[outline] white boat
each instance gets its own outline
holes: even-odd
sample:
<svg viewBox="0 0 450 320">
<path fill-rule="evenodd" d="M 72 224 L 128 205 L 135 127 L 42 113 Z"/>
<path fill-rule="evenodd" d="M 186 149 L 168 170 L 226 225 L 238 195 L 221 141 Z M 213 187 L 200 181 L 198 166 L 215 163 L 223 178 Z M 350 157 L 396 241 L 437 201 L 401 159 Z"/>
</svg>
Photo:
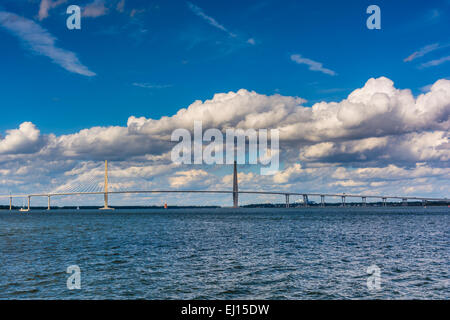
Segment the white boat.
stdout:
<svg viewBox="0 0 450 320">
<path fill-rule="evenodd" d="M 28 212 L 29 210 L 29 209 L 25 207 L 25 200 L 23 200 L 23 203 L 22 208 L 19 209 L 20 212 Z"/>
</svg>

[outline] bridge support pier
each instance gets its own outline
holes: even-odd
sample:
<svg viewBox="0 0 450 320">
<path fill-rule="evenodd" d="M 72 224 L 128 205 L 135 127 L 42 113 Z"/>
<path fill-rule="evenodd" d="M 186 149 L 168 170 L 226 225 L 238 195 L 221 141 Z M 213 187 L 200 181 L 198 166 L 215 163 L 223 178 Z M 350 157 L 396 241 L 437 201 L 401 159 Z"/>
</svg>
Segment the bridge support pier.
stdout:
<svg viewBox="0 0 450 320">
<path fill-rule="evenodd" d="M 383 205 L 383 207 L 386 207 L 387 204 L 386 203 L 387 198 L 383 197 L 382 199 Z"/>
<path fill-rule="evenodd" d="M 10 197 L 9 200 L 9 211 L 12 211 L 12 197 Z"/>
<path fill-rule="evenodd" d="M 367 206 L 367 202 L 366 197 L 362 197 L 362 204 L 365 208 Z"/>
<path fill-rule="evenodd" d="M 407 203 L 408 199 L 407 198 L 403 198 L 402 201 L 402 206 L 408 206 L 408 201 Z"/>
<path fill-rule="evenodd" d="M 49 194 L 48 199 L 48 206 L 47 210 L 50 210 L 51 209 L 50 196 Z"/>
<path fill-rule="evenodd" d="M 289 199 L 289 195 L 287 194 L 285 195 L 286 201 L 286 208 L 289 208 L 290 206 Z"/>
<path fill-rule="evenodd" d="M 346 197 L 345 196 L 341 196 L 342 204 L 343 207 L 347 206 L 346 205 Z"/>
<path fill-rule="evenodd" d="M 309 203 L 308 199 L 308 196 L 309 195 L 305 194 L 303 196 L 304 207 L 308 207 L 308 201 Z"/>
<path fill-rule="evenodd" d="M 108 194 L 109 193 L 105 192 L 104 197 L 104 207 L 100 208 L 100 210 L 114 210 L 114 208 L 109 207 L 108 204 Z"/>
<path fill-rule="evenodd" d="M 319 196 L 321 197 L 321 207 L 325 207 L 325 196 L 323 195 Z"/>
<path fill-rule="evenodd" d="M 28 203 L 27 210 L 30 211 L 30 206 L 31 198 L 32 197 L 28 196 Z"/>
</svg>

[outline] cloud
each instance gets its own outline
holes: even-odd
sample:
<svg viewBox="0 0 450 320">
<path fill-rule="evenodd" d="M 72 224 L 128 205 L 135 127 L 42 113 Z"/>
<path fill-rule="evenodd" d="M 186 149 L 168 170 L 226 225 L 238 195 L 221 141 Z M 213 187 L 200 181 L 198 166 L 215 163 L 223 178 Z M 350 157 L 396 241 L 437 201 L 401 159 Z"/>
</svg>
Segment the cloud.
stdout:
<svg viewBox="0 0 450 320">
<path fill-rule="evenodd" d="M 430 90 L 432 86 L 432 84 L 428 84 L 428 85 L 423 86 L 418 89 L 422 92 L 426 92 L 425 93 L 430 91 Z"/>
<path fill-rule="evenodd" d="M 252 183 L 256 179 L 258 179 L 258 176 L 255 174 L 251 172 L 247 173 L 243 172 L 238 172 L 238 180 L 240 184 Z M 228 185 L 232 185 L 233 181 L 233 174 L 228 174 L 230 175 L 225 175 L 222 179 L 223 184 Z"/>
<path fill-rule="evenodd" d="M 444 131 L 430 131 L 432 132 L 412 133 L 382 137 L 375 137 L 338 142 L 323 142 L 303 147 L 300 150 L 299 158 L 301 161 L 312 162 L 347 163 L 365 163 L 369 162 L 376 163 L 400 163 L 422 161 L 431 161 L 440 162 L 444 164 L 450 160 L 450 152 L 449 135 Z"/>
<path fill-rule="evenodd" d="M 125 0 L 120 0 L 117 5 L 116 8 L 117 11 L 121 13 L 123 13 L 124 12 Z"/>
<path fill-rule="evenodd" d="M 349 89 L 347 88 L 330 88 L 326 89 L 320 89 L 316 92 L 323 94 L 330 94 L 346 91 Z"/>
<path fill-rule="evenodd" d="M 130 13 L 130 17 L 133 17 L 131 18 L 135 17 L 136 14 L 144 13 L 147 10 L 143 9 L 139 9 L 141 10 L 136 9 L 132 9 Z"/>
<path fill-rule="evenodd" d="M 26 122 L 17 129 L 8 130 L 0 141 L 0 177 L 14 182 L 18 190 L 48 190 L 59 185 L 69 185 L 78 178 L 88 182 L 93 177 L 101 180 L 101 160 L 111 160 L 111 177 L 114 188 L 157 189 L 162 186 L 179 189 L 224 189 L 224 185 L 230 186 L 232 167 L 224 171 L 221 166 L 193 166 L 173 164 L 170 160 L 170 151 L 175 144 L 169 140 L 173 129 L 184 128 L 193 131 L 193 120 L 202 120 L 204 130 L 215 127 L 224 132 L 227 128 L 256 129 L 278 128 L 280 132 L 280 160 L 283 167 L 272 176 L 259 176 L 250 165 L 238 169 L 242 189 L 273 190 L 276 184 L 276 190 L 332 192 L 366 192 L 378 194 L 397 193 L 444 196 L 449 188 L 450 162 L 450 80 L 441 79 L 435 82 L 426 93 L 415 96 L 407 89 L 397 89 L 389 78 L 371 78 L 360 88 L 355 90 L 341 101 L 316 103 L 311 107 L 303 107 L 304 99 L 297 97 L 261 94 L 243 89 L 236 92 L 220 93 L 205 101 L 195 101 L 175 114 L 157 119 L 129 116 L 127 126 L 95 127 L 64 135 L 41 134 L 34 124 Z M 242 201 L 269 201 L 273 198 L 259 199 L 243 196 Z M 422 190 L 409 188 L 415 184 L 429 186 Z M 7 191 L 0 184 L 0 194 Z M 178 203 L 185 204 L 181 197 Z M 223 199 L 219 196 L 210 199 Z"/>
<path fill-rule="evenodd" d="M 216 21 L 213 17 L 206 15 L 202 9 L 194 4 L 190 2 L 187 2 L 189 8 L 193 13 L 202 18 L 208 23 L 214 27 L 225 32 L 230 36 L 232 37 L 236 37 L 236 35 L 231 32 L 225 27 L 221 24 Z"/>
<path fill-rule="evenodd" d="M 146 83 L 139 83 L 135 82 L 131 85 L 138 87 L 152 89 L 159 89 L 172 87 L 172 85 L 158 85 Z"/>
<path fill-rule="evenodd" d="M 244 89 L 234 92 L 215 94 L 212 99 L 204 101 L 196 101 L 186 108 L 181 109 L 174 115 L 156 119 L 130 116 L 126 127 L 117 126 L 88 128 L 72 134 L 47 137 L 47 145 L 41 150 L 41 154 L 66 159 L 78 159 L 91 160 L 106 157 L 117 159 L 127 159 L 131 157 L 153 155 L 162 155 L 171 149 L 170 135 L 175 129 L 184 128 L 192 132 L 194 120 L 202 121 L 203 129 L 217 128 L 223 132 L 229 128 L 244 129 L 268 129 L 277 128 L 280 132 L 280 146 L 285 149 L 281 154 L 286 156 L 293 152 L 291 160 L 313 162 L 327 162 L 380 160 L 390 156 L 402 162 L 411 157 L 411 161 L 425 160 L 448 161 L 448 131 L 450 127 L 450 80 L 438 80 L 431 87 L 429 92 L 414 97 L 410 90 L 400 90 L 395 88 L 391 80 L 382 77 L 375 79 L 369 79 L 363 87 L 355 90 L 345 99 L 339 102 L 319 102 L 310 107 L 303 107 L 304 99 L 276 94 L 268 96 Z"/>
<path fill-rule="evenodd" d="M 426 20 L 432 22 L 436 22 L 441 19 L 440 18 L 442 14 L 441 11 L 435 8 L 430 10 L 429 10 L 426 15 Z"/>
<path fill-rule="evenodd" d="M 38 19 L 41 21 L 48 17 L 49 15 L 48 13 L 50 9 L 56 8 L 58 6 L 67 2 L 67 0 L 58 0 L 54 1 L 50 0 L 41 0 L 38 15 Z"/>
<path fill-rule="evenodd" d="M 256 43 L 255 39 L 253 38 L 249 38 L 247 41 L 248 44 L 255 45 Z"/>
<path fill-rule="evenodd" d="M 303 143 L 314 143 L 338 141 L 344 139 L 349 140 L 402 134 L 427 130 L 445 130 L 449 128 L 450 96 L 450 81 L 442 79 L 436 82 L 427 93 L 422 94 L 415 98 L 409 90 L 396 89 L 392 81 L 384 77 L 369 79 L 364 87 L 355 90 L 345 99 L 339 102 L 319 102 L 310 107 L 301 106 L 306 100 L 296 97 L 282 96 L 278 94 L 267 96 L 243 89 L 233 92 L 216 94 L 211 100 L 196 101 L 187 108 L 180 109 L 176 114 L 170 117 L 164 117 L 158 120 L 132 117 L 128 118 L 128 129 L 135 134 L 162 134 L 169 135 L 176 128 L 192 129 L 194 120 L 202 120 L 204 128 L 218 128 L 223 130 L 230 127 L 244 129 L 279 128 L 281 140 Z"/>
<path fill-rule="evenodd" d="M 159 139 L 151 139 L 147 136 L 129 134 L 128 129 L 123 127 L 115 126 L 108 127 L 96 127 L 85 129 L 73 134 L 60 136 L 53 139 L 42 152 L 52 157 L 59 157 L 71 159 L 83 159 L 88 160 L 97 159 L 97 160 L 106 158 L 118 160 L 125 159 L 135 156 L 147 154 L 160 154 L 169 149 L 170 147 L 166 142 Z"/>
<path fill-rule="evenodd" d="M 316 159 L 326 157 L 330 155 L 334 155 L 335 153 L 335 144 L 331 142 L 323 142 L 309 146 L 306 147 L 301 150 L 300 159 L 305 160 Z"/>
<path fill-rule="evenodd" d="M 162 134 L 170 136 L 171 132 L 177 128 L 181 128 L 192 129 L 194 120 L 202 120 L 204 128 L 217 128 L 224 129 L 228 127 L 247 129 L 245 128 L 273 128 L 284 121 L 289 114 L 293 114 L 299 105 L 306 100 L 296 97 L 285 97 L 277 94 L 270 96 L 262 95 L 252 91 L 242 89 L 236 92 L 223 93 L 215 94 L 211 100 L 201 101 L 196 101 L 186 108 L 181 109 L 174 115 L 170 117 L 164 117 L 159 120 L 147 119 L 144 117 L 137 118 L 133 116 L 128 119 L 128 127 L 130 131 L 135 134 Z"/>
<path fill-rule="evenodd" d="M 431 92 L 414 97 L 410 90 L 400 90 L 395 88 L 392 81 L 384 77 L 375 79 L 369 79 L 363 88 L 354 90 L 347 98 L 339 102 L 332 102 L 328 103 L 322 102 L 314 104 L 311 108 L 305 108 L 297 109 L 297 123 L 286 123 L 281 129 L 280 136 L 290 140 L 301 139 L 318 142 L 334 140 L 375 137 L 430 129 L 441 130 L 449 126 L 449 118 L 450 80 L 439 80 L 431 88 Z"/>
<path fill-rule="evenodd" d="M 305 172 L 300 163 L 296 163 L 291 166 L 287 168 L 284 170 L 277 172 L 273 177 L 273 181 L 276 183 L 280 184 L 289 182 L 293 177 L 298 178 L 301 174 Z"/>
<path fill-rule="evenodd" d="M 172 163 L 167 164 L 151 165 L 138 165 L 140 166 L 132 165 L 125 168 L 116 168 L 110 172 L 111 177 L 116 178 L 128 178 L 132 177 L 137 178 L 153 178 L 159 175 L 167 173 L 176 168 L 180 165 Z M 104 174 L 102 170 L 99 171 Z M 73 174 L 78 174 L 77 172 Z"/>
<path fill-rule="evenodd" d="M 84 17 L 89 17 L 94 18 L 99 17 L 104 15 L 108 12 L 108 8 L 106 8 L 104 0 L 94 0 L 93 2 L 87 5 L 83 8 L 82 15 Z"/>
<path fill-rule="evenodd" d="M 298 54 L 293 54 L 290 59 L 298 64 L 304 64 L 308 66 L 309 66 L 309 70 L 322 72 L 322 73 L 334 76 L 336 75 L 336 72 L 332 70 L 323 67 L 323 64 L 312 60 L 310 59 L 305 58 Z"/>
<path fill-rule="evenodd" d="M 0 154 L 15 154 L 34 153 L 40 149 L 44 142 L 40 134 L 40 132 L 33 123 L 29 122 L 25 122 L 20 125 L 18 129 L 8 130 L 6 137 L 2 139 L 0 138 Z"/>
<path fill-rule="evenodd" d="M 349 187 L 353 187 L 366 185 L 366 183 L 361 181 L 348 180 L 344 180 L 342 181 L 338 181 L 331 183 L 330 182 L 330 186 L 336 186 Z"/>
<path fill-rule="evenodd" d="M 414 168 L 409 169 L 392 164 L 388 165 L 385 167 L 369 167 L 353 169 L 343 168 L 336 169 L 332 176 L 338 179 L 358 179 L 362 180 L 381 179 L 389 181 L 400 179 L 411 179 L 429 177 L 433 176 L 446 178 L 450 177 L 450 168 L 433 168 L 423 163 L 416 163 Z"/>
<path fill-rule="evenodd" d="M 208 176 L 209 175 L 206 171 L 199 169 L 194 169 L 190 170 L 184 171 L 179 171 L 174 174 L 175 175 L 169 178 L 170 186 L 176 188 L 191 186 L 196 183 L 200 183 L 203 185 L 205 184 L 205 180 Z"/>
<path fill-rule="evenodd" d="M 416 51 L 402 61 L 406 62 L 409 62 L 414 60 L 436 50 L 440 48 L 440 47 L 439 43 L 435 43 L 423 47 L 417 51 Z"/>
<path fill-rule="evenodd" d="M 75 53 L 55 46 L 56 38 L 52 35 L 49 32 L 33 21 L 9 12 L 0 11 L 0 26 L 4 28 L 12 34 L 20 39 L 24 45 L 34 53 L 48 57 L 56 64 L 70 72 L 90 77 L 96 75 L 80 62 Z"/>
<path fill-rule="evenodd" d="M 424 63 L 420 65 L 420 68 L 426 68 L 440 65 L 446 62 L 450 61 L 450 56 L 446 56 L 439 59 L 429 61 L 429 62 Z"/>
</svg>

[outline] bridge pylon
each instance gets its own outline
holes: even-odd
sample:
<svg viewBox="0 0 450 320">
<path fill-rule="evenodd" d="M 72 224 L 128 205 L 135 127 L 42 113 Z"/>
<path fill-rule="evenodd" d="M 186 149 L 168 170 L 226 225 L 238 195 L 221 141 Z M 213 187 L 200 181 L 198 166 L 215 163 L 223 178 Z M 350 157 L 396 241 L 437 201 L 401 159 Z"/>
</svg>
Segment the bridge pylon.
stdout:
<svg viewBox="0 0 450 320">
<path fill-rule="evenodd" d="M 237 163 L 238 162 L 234 161 L 233 181 L 233 206 L 234 208 L 238 208 L 239 207 L 238 200 L 238 184 L 237 167 Z"/>
<path fill-rule="evenodd" d="M 100 208 L 100 210 L 114 210 L 114 208 L 109 207 L 108 204 L 108 163 L 106 159 L 105 161 L 105 167 L 104 186 L 104 207 Z"/>
</svg>

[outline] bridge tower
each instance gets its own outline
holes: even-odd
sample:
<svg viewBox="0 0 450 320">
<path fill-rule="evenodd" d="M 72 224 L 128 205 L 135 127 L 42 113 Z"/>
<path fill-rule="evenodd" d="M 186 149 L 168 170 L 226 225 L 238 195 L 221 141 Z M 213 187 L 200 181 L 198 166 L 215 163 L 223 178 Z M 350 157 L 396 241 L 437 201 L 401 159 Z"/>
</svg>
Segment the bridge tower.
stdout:
<svg viewBox="0 0 450 320">
<path fill-rule="evenodd" d="M 104 207 L 99 209 L 103 210 L 113 210 L 113 208 L 110 208 L 108 205 L 108 163 L 106 159 L 105 162 L 105 168 L 104 185 Z"/>
<path fill-rule="evenodd" d="M 238 162 L 234 161 L 234 165 L 233 180 L 233 206 L 234 208 L 238 208 L 239 207 L 238 202 L 238 186 L 237 167 L 237 163 Z"/>
</svg>

